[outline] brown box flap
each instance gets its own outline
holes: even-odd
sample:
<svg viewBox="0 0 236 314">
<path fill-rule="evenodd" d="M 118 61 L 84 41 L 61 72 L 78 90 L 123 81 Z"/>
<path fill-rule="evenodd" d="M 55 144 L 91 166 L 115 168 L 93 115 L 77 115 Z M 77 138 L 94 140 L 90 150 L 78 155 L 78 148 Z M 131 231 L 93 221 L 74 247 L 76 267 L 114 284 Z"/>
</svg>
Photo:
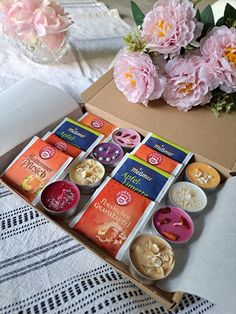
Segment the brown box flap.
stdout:
<svg viewBox="0 0 236 314">
<path fill-rule="evenodd" d="M 127 101 L 121 92 L 117 89 L 113 79 L 113 69 L 111 69 L 92 86 L 82 94 L 83 100 L 87 103 L 86 107 L 91 111 L 98 114 L 103 112 L 116 117 L 130 124 L 139 126 L 140 129 L 153 132 L 188 149 L 193 152 L 208 159 L 208 160 L 221 166 L 229 170 L 235 170 L 236 158 L 236 112 L 229 114 L 223 114 L 218 118 L 206 107 L 201 107 L 195 108 L 186 113 L 168 105 L 162 100 L 152 101 L 147 108 L 140 104 L 133 104 Z"/>
</svg>

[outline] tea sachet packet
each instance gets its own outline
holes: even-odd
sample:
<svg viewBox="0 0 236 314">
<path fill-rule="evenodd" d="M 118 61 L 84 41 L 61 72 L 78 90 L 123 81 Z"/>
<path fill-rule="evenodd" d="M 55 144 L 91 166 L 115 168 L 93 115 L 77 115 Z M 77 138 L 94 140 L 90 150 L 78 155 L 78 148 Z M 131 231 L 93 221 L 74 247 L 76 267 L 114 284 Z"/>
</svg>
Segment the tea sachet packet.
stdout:
<svg viewBox="0 0 236 314">
<path fill-rule="evenodd" d="M 159 169 L 152 165 L 132 155 L 127 154 L 117 166 L 111 174 L 112 178 L 138 193 L 154 201 L 159 202 L 161 201 L 167 191 L 169 187 L 176 178 L 164 171 Z"/>
<path fill-rule="evenodd" d="M 172 159 L 184 165 L 186 165 L 189 161 L 193 155 L 190 151 L 167 140 L 155 134 L 151 133 L 150 133 L 143 139 L 143 144 L 155 150 Z"/>
<path fill-rule="evenodd" d="M 62 173 L 72 160 L 72 158 L 56 149 L 52 146 L 36 136 L 31 141 L 13 161 L 7 168 L 3 174 L 2 179 L 5 182 L 18 192 L 34 205 L 39 201 L 40 191 L 50 182 L 57 179 Z"/>
<path fill-rule="evenodd" d="M 153 166 L 175 176 L 176 176 L 180 173 L 182 166 L 183 165 L 174 160 L 166 156 L 161 153 L 156 151 L 148 146 L 141 143 L 140 145 L 135 148 L 132 152 L 132 156 L 133 155 L 139 158 Z"/>
<path fill-rule="evenodd" d="M 80 123 L 68 118 L 66 118 L 51 132 L 53 133 L 60 138 L 74 146 L 79 148 L 85 152 L 87 151 L 91 151 L 101 140 L 104 136 L 104 135 L 99 132 L 92 129 Z"/>
<path fill-rule="evenodd" d="M 115 129 L 117 129 L 117 126 L 93 114 L 89 113 L 85 113 L 78 121 L 82 124 L 101 133 L 106 137 L 110 136 Z"/>
<path fill-rule="evenodd" d="M 130 243 L 139 230 L 144 226 L 154 211 L 154 207 L 155 203 L 143 196 L 126 187 L 112 179 L 107 177 L 103 183 L 95 193 L 82 211 L 71 221 L 70 226 L 84 235 L 110 254 L 117 259 L 121 260 L 125 253 Z"/>
<path fill-rule="evenodd" d="M 74 159 L 80 156 L 81 157 L 85 154 L 81 149 L 68 143 L 57 136 L 53 133 L 49 132 L 42 138 L 46 143 L 48 143 L 53 146 L 57 149 L 70 156 Z"/>
</svg>

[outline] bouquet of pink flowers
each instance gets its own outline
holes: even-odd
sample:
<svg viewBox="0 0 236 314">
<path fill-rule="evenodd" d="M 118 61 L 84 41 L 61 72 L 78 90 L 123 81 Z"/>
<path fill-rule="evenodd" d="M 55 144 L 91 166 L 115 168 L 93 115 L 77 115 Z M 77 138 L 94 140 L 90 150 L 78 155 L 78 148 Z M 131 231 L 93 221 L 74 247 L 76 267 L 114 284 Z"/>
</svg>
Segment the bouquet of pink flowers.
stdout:
<svg viewBox="0 0 236 314">
<path fill-rule="evenodd" d="M 147 104 L 150 100 L 154 100 L 162 97 L 169 105 L 174 106 L 183 111 L 187 111 L 196 106 L 208 104 L 211 110 L 217 115 L 222 111 L 228 112 L 236 108 L 236 9 L 226 3 L 224 15 L 215 23 L 211 6 L 209 5 L 201 12 L 195 9 L 195 4 L 187 0 L 158 0 L 154 5 L 152 10 L 145 15 L 135 3 L 131 1 L 131 7 L 137 27 L 136 32 L 127 34 L 124 39 L 127 46 L 120 52 L 118 60 L 114 68 L 114 79 L 117 86 L 130 102 Z"/>
<path fill-rule="evenodd" d="M 3 14 L 3 32 L 13 38 L 17 37 L 25 44 L 26 44 L 33 48 L 38 46 L 39 44 L 44 43 L 50 51 L 57 51 L 65 40 L 66 32 L 72 22 L 69 16 L 59 4 L 57 1 L 51 0 L 0 0 L 0 10 Z"/>
</svg>

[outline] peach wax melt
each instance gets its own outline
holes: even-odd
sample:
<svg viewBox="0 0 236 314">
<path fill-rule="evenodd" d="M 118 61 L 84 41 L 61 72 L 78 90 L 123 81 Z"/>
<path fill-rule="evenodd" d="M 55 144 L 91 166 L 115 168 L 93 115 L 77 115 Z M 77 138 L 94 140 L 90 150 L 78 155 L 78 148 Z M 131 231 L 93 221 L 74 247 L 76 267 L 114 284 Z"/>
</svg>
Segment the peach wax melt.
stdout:
<svg viewBox="0 0 236 314">
<path fill-rule="evenodd" d="M 209 191 L 213 190 L 219 185 L 220 181 L 220 176 L 217 170 L 211 166 L 205 163 L 199 162 L 195 162 L 190 164 L 186 167 L 186 173 L 185 171 L 186 179 L 189 181 L 197 185 L 203 189 L 207 191 Z"/>
<path fill-rule="evenodd" d="M 48 185 L 43 191 L 41 195 L 41 203 L 48 214 L 60 218 L 66 218 L 72 216 L 75 212 L 78 206 L 80 198 L 80 193 L 79 189 L 76 185 L 71 182 L 64 180 L 60 181 L 56 181 Z"/>
<path fill-rule="evenodd" d="M 153 216 L 152 223 L 152 227 L 155 232 L 163 237 L 168 241 L 174 243 L 183 243 L 188 241 L 192 237 L 194 230 L 194 226 L 191 217 L 183 210 L 177 207 L 170 206 L 166 207 L 157 210 Z"/>
<path fill-rule="evenodd" d="M 105 174 L 105 169 L 103 165 L 99 162 L 96 160 L 88 158 L 88 159 L 83 160 L 78 163 L 70 170 L 69 174 L 70 180 L 78 186 L 80 187 L 81 193 L 88 194 L 93 192 L 101 183 Z"/>
<path fill-rule="evenodd" d="M 175 262 L 174 253 L 171 247 L 168 242 L 161 238 L 150 234 L 141 234 L 135 238 L 132 242 L 129 250 L 130 266 L 131 273 L 141 281 L 144 283 L 149 284 L 156 280 L 162 279 L 166 277 L 170 274 L 173 269 Z"/>
</svg>

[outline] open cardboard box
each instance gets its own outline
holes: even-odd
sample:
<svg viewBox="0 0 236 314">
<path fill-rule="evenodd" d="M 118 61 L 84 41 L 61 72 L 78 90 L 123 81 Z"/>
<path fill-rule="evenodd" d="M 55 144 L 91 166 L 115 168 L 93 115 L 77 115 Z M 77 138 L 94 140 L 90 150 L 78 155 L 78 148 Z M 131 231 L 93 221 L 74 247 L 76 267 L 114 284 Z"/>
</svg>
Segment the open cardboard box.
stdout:
<svg viewBox="0 0 236 314">
<path fill-rule="evenodd" d="M 222 175 L 222 179 L 225 179 L 236 172 L 236 143 L 235 139 L 236 135 L 235 113 L 228 115 L 223 115 L 218 120 L 207 108 L 198 108 L 187 113 L 180 112 L 175 108 L 168 106 L 161 100 L 150 103 L 148 108 L 141 105 L 133 104 L 129 103 L 121 93 L 117 89 L 113 80 L 113 71 L 112 69 L 87 90 L 83 94 L 86 110 L 103 118 L 121 127 L 127 127 L 134 128 L 144 136 L 149 132 L 153 132 L 188 149 L 194 153 L 196 159 L 207 162 L 212 165 L 220 171 Z M 86 238 L 74 231 L 62 221 L 55 221 L 44 213 L 39 204 L 36 208 L 51 221 L 59 226 L 66 232 L 101 258 L 141 289 L 168 309 L 173 309 L 182 298 L 182 292 L 176 292 L 170 293 L 157 288 L 156 286 L 146 286 L 131 276 L 126 265 L 116 260 Z M 15 155 L 20 152 L 22 146 L 19 145 L 11 156 Z M 9 159 L 9 163 L 13 159 Z M 13 190 L 8 186 L 7 188 Z"/>
</svg>

